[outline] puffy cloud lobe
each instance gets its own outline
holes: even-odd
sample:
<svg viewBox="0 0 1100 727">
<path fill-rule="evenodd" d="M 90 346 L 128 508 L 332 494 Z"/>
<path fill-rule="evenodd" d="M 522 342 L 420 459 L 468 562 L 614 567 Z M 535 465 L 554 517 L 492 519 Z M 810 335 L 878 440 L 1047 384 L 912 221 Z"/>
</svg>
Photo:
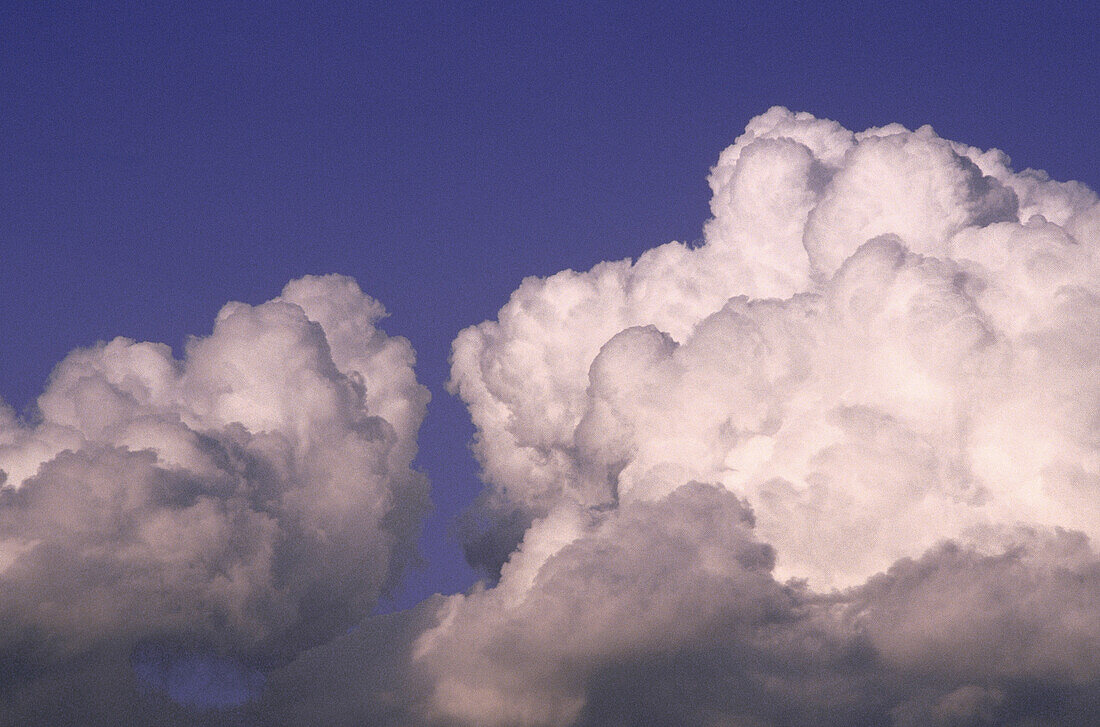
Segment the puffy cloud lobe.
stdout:
<svg viewBox="0 0 1100 727">
<path fill-rule="evenodd" d="M 451 387 L 466 400 L 477 429 L 475 449 L 489 484 L 477 516 L 491 525 L 470 553 L 512 551 L 494 588 L 452 598 L 409 656 L 410 670 L 430 674 L 426 711 L 445 724 L 687 724 L 1024 724 L 1045 714 L 1052 725 L 1095 721 L 1100 680 L 1097 557 L 1088 542 L 1100 536 L 1100 392 L 1096 387 L 1100 350 L 1100 202 L 1086 187 L 1011 169 L 1007 157 L 893 125 L 854 134 L 831 122 L 775 108 L 753 121 L 711 172 L 712 212 L 702 247 L 667 244 L 630 260 L 523 282 L 496 319 L 463 331 L 455 341 Z M 726 536 L 773 552 L 742 578 L 720 568 L 744 568 Z M 692 482 L 710 482 L 712 521 L 693 520 Z M 672 685 L 663 704 L 639 696 L 654 684 Z"/>
<path fill-rule="evenodd" d="M 0 420 L 0 469 L 5 473 L 0 498 L 0 660 L 17 673 L 107 650 L 122 652 L 145 641 L 208 650 L 262 663 L 282 660 L 360 620 L 410 561 L 427 501 L 427 480 L 409 467 L 429 394 L 414 380 L 412 347 L 375 327 L 384 310 L 347 277 L 331 276 L 296 279 L 277 298 L 256 307 L 232 302 L 221 310 L 210 336 L 189 340 L 183 360 L 176 360 L 167 346 L 121 339 L 74 352 L 58 365 L 38 403 L 38 419 L 26 424 L 6 410 Z"/>
<path fill-rule="evenodd" d="M 708 639 L 706 631 L 721 622 L 742 630 L 786 609 L 788 597 L 770 577 L 771 549 L 751 538 L 751 514 L 726 490 L 695 484 L 680 489 L 661 501 L 613 511 L 601 517 L 580 512 L 558 513 L 534 525 L 494 588 L 452 598 L 445 608 L 440 626 L 421 635 L 414 656 L 432 672 L 432 704 L 445 705 L 445 714 L 478 724 L 558 724 L 570 721 L 583 704 L 585 680 L 595 666 L 648 650 L 679 649 Z M 546 541 L 561 548 L 547 554 Z M 724 596 L 728 593 L 740 594 L 734 601 Z"/>
</svg>

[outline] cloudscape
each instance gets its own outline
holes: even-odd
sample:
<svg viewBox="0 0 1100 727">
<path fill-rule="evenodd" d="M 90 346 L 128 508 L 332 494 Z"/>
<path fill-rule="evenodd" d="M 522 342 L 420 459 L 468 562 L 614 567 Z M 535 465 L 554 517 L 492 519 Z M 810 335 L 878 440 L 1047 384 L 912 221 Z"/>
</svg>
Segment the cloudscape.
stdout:
<svg viewBox="0 0 1100 727">
<path fill-rule="evenodd" d="M 524 279 L 493 319 L 464 328 L 453 341 L 448 388 L 468 409 L 483 488 L 457 528 L 469 560 L 484 577 L 469 588 L 380 614 L 376 606 L 423 557 L 416 545 L 431 508 L 429 478 L 413 465 L 429 400 L 409 340 L 380 328 L 385 309 L 349 276 L 301 276 L 263 304 L 227 303 L 206 336 L 192 337 L 182 349 L 120 338 L 73 351 L 57 364 L 31 415 L 0 411 L 0 722 L 6 724 L 408 725 L 565 727 L 569 725 L 834 726 L 1088 725 L 1100 722 L 1100 202 L 1088 186 L 1013 167 L 1007 155 L 895 123 L 857 131 L 807 113 L 774 106 L 752 119 L 710 169 L 710 218 L 698 243 L 668 242 L 631 258 Z"/>
</svg>

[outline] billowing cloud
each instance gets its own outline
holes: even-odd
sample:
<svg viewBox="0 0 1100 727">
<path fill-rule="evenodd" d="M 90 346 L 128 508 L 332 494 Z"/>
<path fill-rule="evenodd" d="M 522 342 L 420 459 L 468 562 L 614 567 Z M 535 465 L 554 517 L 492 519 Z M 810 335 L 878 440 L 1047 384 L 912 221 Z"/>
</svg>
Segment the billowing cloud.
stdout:
<svg viewBox="0 0 1100 727">
<path fill-rule="evenodd" d="M 648 705 L 649 724 L 1005 724 L 1047 710 L 1056 724 L 1096 714 L 1100 587 L 1094 544 L 1100 533 L 1100 203 L 1087 187 L 1010 169 L 1007 157 L 941 139 L 928 126 L 912 132 L 895 125 L 853 134 L 834 123 L 776 108 L 754 120 L 711 172 L 713 217 L 698 248 L 671 242 L 630 260 L 524 281 L 495 320 L 464 330 L 455 342 L 452 387 L 467 402 L 477 428 L 476 450 L 489 486 L 475 518 L 490 525 L 469 550 L 501 573 L 496 587 L 452 598 L 412 652 L 412 664 L 432 674 L 428 715 L 465 724 L 639 724 L 646 689 L 668 689 L 667 703 Z"/>
<path fill-rule="evenodd" d="M 413 555 L 427 501 L 427 478 L 409 468 L 429 394 L 415 380 L 411 345 L 375 327 L 384 310 L 347 277 L 305 277 L 288 284 L 280 297 L 256 307 L 234 302 L 223 307 L 209 336 L 189 340 L 182 361 L 165 345 L 118 339 L 73 352 L 55 368 L 32 421 L 21 421 L 8 409 L 0 417 L 0 640 L 1 702 L 27 705 L 27 714 L 42 715 L 42 699 L 25 697 L 40 688 L 41 674 L 110 654 L 157 686 L 169 688 L 145 655 L 178 653 L 232 672 L 235 664 L 271 666 L 348 628 L 370 612 L 382 590 L 394 584 Z M 255 683 L 254 675 L 243 674 L 241 684 Z"/>
<path fill-rule="evenodd" d="M 189 685 L 161 659 L 200 643 L 222 689 L 252 689 L 234 666 L 300 656 L 271 671 L 259 700 L 206 718 L 218 724 L 419 725 L 445 727 L 676 725 L 779 727 L 1025 725 L 1073 726 L 1100 722 L 1100 203 L 1086 187 L 1011 168 L 1006 157 L 893 125 L 855 134 L 832 122 L 776 108 L 753 120 L 711 172 L 712 213 L 701 245 L 665 244 L 630 260 L 525 280 L 495 320 L 462 331 L 455 342 L 451 386 L 469 406 L 487 487 L 463 527 L 469 556 L 495 577 L 462 594 L 434 597 L 405 612 L 371 617 L 347 631 L 407 560 L 424 500 L 424 481 L 408 469 L 426 396 L 412 376 L 409 345 L 372 327 L 381 310 L 343 278 L 305 279 L 262 307 L 229 305 L 209 338 L 192 342 L 182 363 L 162 347 L 118 341 L 67 358 L 40 401 L 41 422 L 29 427 L 6 414 L 1 451 L 10 488 L 3 493 L 0 654 L 24 673 L 46 658 L 68 658 L 77 672 L 96 643 L 125 644 L 138 673 L 185 692 Z"/>
<path fill-rule="evenodd" d="M 468 403 L 478 428 L 477 452 L 492 490 L 487 506 L 542 516 L 566 501 L 590 508 L 661 497 L 689 480 L 716 482 L 749 499 L 784 574 L 810 578 L 815 586 L 849 585 L 937 541 L 979 525 L 1022 521 L 1079 528 L 1095 537 L 1100 526 L 1095 440 L 1100 288 L 1096 240 L 1100 214 L 1095 195 L 1080 185 L 1051 182 L 1037 172 L 1013 173 L 998 152 L 982 152 L 938 138 L 927 126 L 913 133 L 893 126 L 852 135 L 835 124 L 773 108 L 722 154 L 711 176 L 714 218 L 699 249 L 673 243 L 648 251 L 636 262 L 604 263 L 590 271 L 526 280 L 495 320 L 463 331 L 455 343 L 453 386 Z"/>
</svg>

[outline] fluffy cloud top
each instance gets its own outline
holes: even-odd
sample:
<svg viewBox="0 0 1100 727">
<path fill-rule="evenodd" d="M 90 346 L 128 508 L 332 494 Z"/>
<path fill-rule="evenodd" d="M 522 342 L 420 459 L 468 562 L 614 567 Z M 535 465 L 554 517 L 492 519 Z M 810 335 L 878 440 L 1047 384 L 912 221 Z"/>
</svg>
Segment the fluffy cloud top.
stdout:
<svg viewBox="0 0 1100 727">
<path fill-rule="evenodd" d="M 429 394 L 413 376 L 413 352 L 406 339 L 389 337 L 375 326 L 384 309 L 347 277 L 305 277 L 288 284 L 280 297 L 256 307 L 232 302 L 220 311 L 210 336 L 189 340 L 183 360 L 175 360 L 169 346 L 118 339 L 71 353 L 54 371 L 32 422 L 21 421 L 8 409 L 0 413 L 0 667 L 8 677 L 0 687 L 18 690 L 22 677 L 109 650 L 127 658 L 130 649 L 144 643 L 224 654 L 260 664 L 278 662 L 345 629 L 369 613 L 381 591 L 395 582 L 410 559 L 427 501 L 427 479 L 409 468 Z"/>
</svg>

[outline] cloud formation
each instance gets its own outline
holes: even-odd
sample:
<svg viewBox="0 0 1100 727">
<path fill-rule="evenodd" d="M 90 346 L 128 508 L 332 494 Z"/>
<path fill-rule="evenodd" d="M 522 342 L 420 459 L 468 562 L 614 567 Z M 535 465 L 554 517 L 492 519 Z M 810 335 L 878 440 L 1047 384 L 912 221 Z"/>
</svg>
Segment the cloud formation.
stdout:
<svg viewBox="0 0 1100 727">
<path fill-rule="evenodd" d="M 382 310 L 345 278 L 306 278 L 263 306 L 228 305 L 208 338 L 192 341 L 182 362 L 163 347 L 121 340 L 72 355 L 55 371 L 32 427 L 5 413 L 0 460 L 9 480 L 0 500 L 0 667 L 23 675 L 52 659 L 88 673 L 87 655 L 109 643 L 155 657 L 135 665 L 176 690 L 182 681 L 155 656 L 199 645 L 239 661 L 208 657 L 224 688 L 250 688 L 232 664 L 271 666 L 259 700 L 204 717 L 210 724 L 500 726 L 688 725 L 753 727 L 1075 725 L 1100 722 L 1100 204 L 1092 190 L 1010 167 L 1008 157 L 895 125 L 854 133 L 833 122 L 775 107 L 753 121 L 711 170 L 712 214 L 699 247 L 670 242 L 629 260 L 524 281 L 496 319 L 461 331 L 454 344 L 451 386 L 469 407 L 487 487 L 464 526 L 468 555 L 494 577 L 462 594 L 434 597 L 403 613 L 370 617 L 348 630 L 407 562 L 425 501 L 425 483 L 409 466 L 427 395 L 412 375 L 410 346 L 373 328 Z M 183 720 L 165 703 L 148 707 Z"/>
<path fill-rule="evenodd" d="M 33 690 L 36 674 L 103 657 L 123 661 L 159 648 L 261 665 L 277 664 L 351 626 L 370 612 L 382 590 L 394 585 L 413 555 L 427 501 L 427 478 L 409 468 L 429 393 L 414 379 L 412 346 L 375 328 L 385 311 L 348 277 L 306 277 L 289 283 L 280 297 L 256 307 L 234 302 L 223 307 L 209 336 L 189 340 L 183 360 L 176 360 L 168 346 L 120 338 L 72 353 L 54 370 L 32 422 L 21 421 L 7 408 L 0 415 L 0 666 L 7 676 L 0 688 L 9 704 L 23 703 L 20 690 Z M 43 706 L 35 696 L 26 706 L 38 718 Z"/>
<path fill-rule="evenodd" d="M 776 107 L 753 121 L 711 172 L 712 214 L 702 246 L 663 244 L 638 258 L 524 281 L 496 319 L 462 331 L 454 345 L 453 388 L 467 402 L 477 428 L 476 452 L 489 485 L 476 517 L 490 526 L 470 553 L 508 553 L 495 588 L 449 600 L 439 625 L 420 638 L 413 659 L 433 672 L 430 714 L 466 724 L 617 724 L 665 713 L 669 724 L 1009 724 L 1036 700 L 1055 700 L 1054 723 L 1076 723 L 1057 709 L 1097 709 L 1086 696 L 1100 681 L 1097 561 L 1092 545 L 1100 535 L 1100 259 L 1100 206 L 1093 191 L 1031 171 L 1013 172 L 1007 157 L 894 125 L 853 134 L 836 124 Z M 681 684 L 664 703 L 631 713 L 648 684 Z M 688 697 L 695 689 L 718 682 L 724 691 Z"/>
<path fill-rule="evenodd" d="M 478 431 L 477 452 L 492 490 L 486 507 L 544 515 L 566 500 L 590 508 L 659 498 L 689 480 L 720 483 L 751 501 L 765 539 L 777 547 L 780 570 L 823 587 L 855 584 L 899 558 L 977 525 L 1022 521 L 1079 528 L 1095 537 L 1100 521 L 1089 483 L 1098 473 L 1094 445 L 1098 210 L 1096 196 L 1081 185 L 1053 183 L 1037 172 L 1012 173 L 1005 157 L 940 139 L 927 126 L 913 133 L 895 126 L 853 134 L 828 121 L 773 108 L 722 154 L 711 175 L 713 220 L 699 249 L 671 242 L 630 261 L 601 264 L 591 271 L 527 279 L 495 320 L 463 331 L 455 342 L 453 386 L 469 404 Z M 840 531 L 860 534 L 853 544 Z"/>
</svg>

